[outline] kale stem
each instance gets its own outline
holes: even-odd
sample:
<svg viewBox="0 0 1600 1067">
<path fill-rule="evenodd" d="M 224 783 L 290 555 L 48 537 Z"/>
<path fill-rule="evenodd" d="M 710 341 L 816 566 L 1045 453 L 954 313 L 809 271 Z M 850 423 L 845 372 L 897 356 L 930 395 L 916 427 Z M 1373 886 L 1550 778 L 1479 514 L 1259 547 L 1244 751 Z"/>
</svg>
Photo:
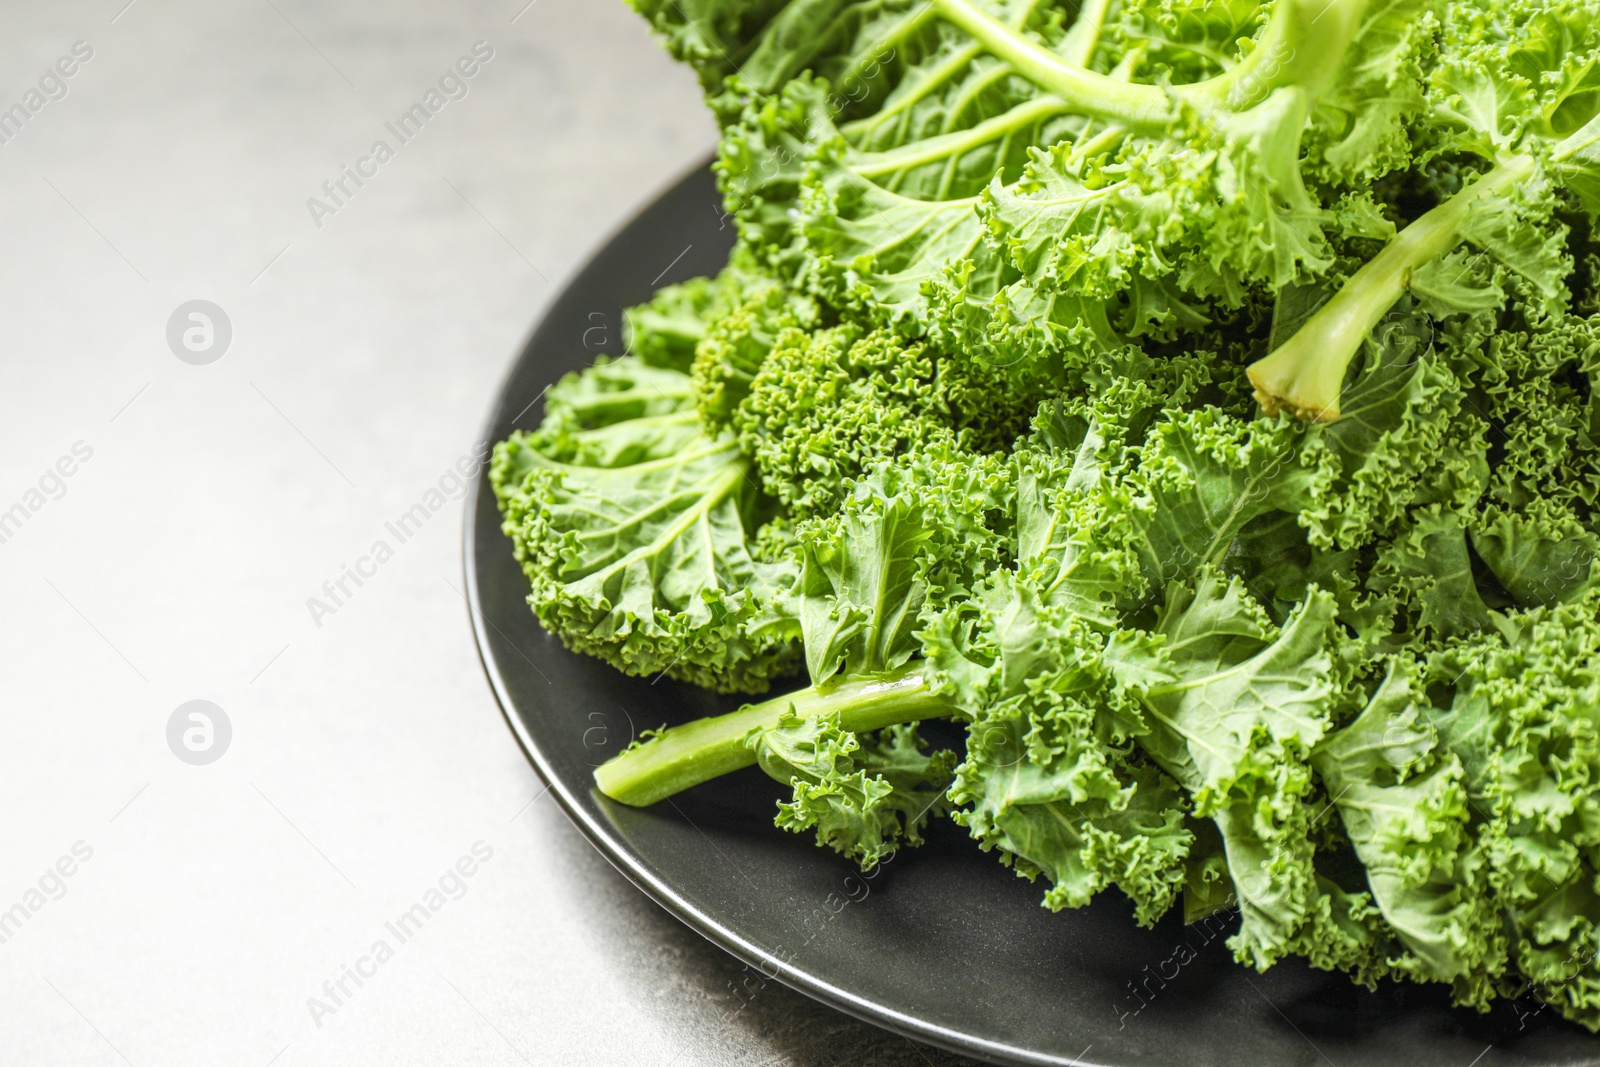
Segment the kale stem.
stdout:
<svg viewBox="0 0 1600 1067">
<path fill-rule="evenodd" d="M 931 0 L 938 14 L 968 34 L 988 51 L 1009 64 L 1030 81 L 1061 98 L 1076 111 L 1140 126 L 1163 122 L 1170 113 L 1170 101 L 1161 87 L 1120 82 L 1073 64 L 964 0 Z"/>
<path fill-rule="evenodd" d="M 1078 113 L 1121 123 L 1135 129 L 1164 126 L 1174 115 L 1174 97 L 1199 107 L 1243 111 L 1258 104 L 1278 88 L 1301 85 L 1315 96 L 1336 70 L 1361 21 L 1368 0 L 1278 0 L 1257 45 L 1235 67 L 1209 80 L 1172 87 L 1126 82 L 1084 68 L 975 7 L 969 0 L 931 0 L 932 8 L 1026 78 L 1065 102 Z"/>
<path fill-rule="evenodd" d="M 1200 105 L 1208 104 L 1240 112 L 1256 105 L 1278 88 L 1301 86 L 1314 98 L 1319 95 L 1338 70 L 1364 16 L 1368 0 L 1276 0 L 1265 29 L 1252 50 L 1225 72 L 1202 82 L 1176 87 L 1173 91 Z"/>
<path fill-rule="evenodd" d="M 647 806 L 693 786 L 756 763 L 756 755 L 746 742 L 753 731 L 775 728 L 782 713 L 791 708 L 803 718 L 837 711 L 843 730 L 865 731 L 954 713 L 952 707 L 930 690 L 923 663 L 916 661 L 884 675 L 836 681 L 745 706 L 733 712 L 672 727 L 612 758 L 595 771 L 595 780 L 603 795 L 632 806 Z"/>
<path fill-rule="evenodd" d="M 1062 42 L 1061 51 L 1067 61 L 1081 67 L 1088 67 L 1099 43 L 1109 5 L 1109 0 L 1085 0 L 1080 4 L 1078 14 Z"/>
<path fill-rule="evenodd" d="M 1340 418 L 1340 393 L 1349 364 L 1375 326 L 1404 293 L 1415 270 L 1452 250 L 1462 240 L 1461 227 L 1475 205 L 1485 198 L 1499 195 L 1531 175 L 1535 162 L 1525 155 L 1502 163 L 1405 227 L 1380 253 L 1350 276 L 1343 286 L 1282 345 L 1246 369 L 1259 403 L 1269 415 L 1284 409 L 1310 421 L 1331 422 Z"/>
</svg>

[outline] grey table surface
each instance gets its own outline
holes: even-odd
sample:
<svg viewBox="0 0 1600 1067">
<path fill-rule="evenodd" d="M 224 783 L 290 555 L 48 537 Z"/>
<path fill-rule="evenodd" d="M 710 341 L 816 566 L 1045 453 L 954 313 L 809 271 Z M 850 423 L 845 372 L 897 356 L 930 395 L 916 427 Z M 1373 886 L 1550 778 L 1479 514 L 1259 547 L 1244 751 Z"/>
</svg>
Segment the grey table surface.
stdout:
<svg viewBox="0 0 1600 1067">
<path fill-rule="evenodd" d="M 61 1065 L 560 1064 L 952 1064 L 964 1062 L 844 1017 L 750 974 L 635 891 L 568 824 L 524 761 L 482 680 L 460 591 L 461 506 L 449 468 L 470 454 L 498 381 L 541 308 L 600 240 L 710 149 L 715 134 L 692 78 L 665 57 L 621 0 L 399 0 L 387 4 L 301 0 L 13 0 L 0 7 L 0 302 L 5 340 L 0 429 L 0 811 L 0 1063 Z M 193 699 L 220 707 L 232 736 L 181 715 L 177 750 L 221 757 L 193 766 L 169 747 L 169 722 Z M 381 539 L 395 552 L 336 599 L 327 591 Z M 441 906 L 402 942 L 386 926 L 433 893 Z M 430 517 L 400 545 L 385 525 L 421 501 Z M 418 103 L 438 105 L 403 143 L 387 126 Z M 221 308 L 204 321 L 173 314 L 193 299 Z M 471 78 L 444 78 L 476 46 L 481 57 Z"/>
</svg>

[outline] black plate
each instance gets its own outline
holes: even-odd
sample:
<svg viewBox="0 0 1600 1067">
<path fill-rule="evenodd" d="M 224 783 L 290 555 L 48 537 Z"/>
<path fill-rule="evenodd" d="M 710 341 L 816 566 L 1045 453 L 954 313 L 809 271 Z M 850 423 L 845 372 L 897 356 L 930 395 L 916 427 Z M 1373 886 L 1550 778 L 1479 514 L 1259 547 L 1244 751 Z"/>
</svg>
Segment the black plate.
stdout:
<svg viewBox="0 0 1600 1067">
<path fill-rule="evenodd" d="M 901 853 L 868 880 L 839 858 L 771 826 L 776 787 L 753 769 L 697 788 L 647 811 L 613 804 L 592 789 L 592 769 L 627 744 L 638 731 L 726 710 L 736 703 L 666 680 L 628 679 L 598 661 L 570 653 L 540 629 L 525 602 L 526 591 L 484 477 L 468 502 L 464 568 L 478 646 L 490 683 L 520 744 L 574 822 L 613 864 L 673 914 L 759 971 L 854 1015 L 937 1045 L 1004 1064 L 1485 1067 L 1600 1064 L 1600 1040 L 1557 1020 L 1531 996 L 1485 1017 L 1450 1009 L 1440 989 L 1388 983 L 1373 994 L 1298 964 L 1282 964 L 1263 976 L 1233 964 L 1223 942 L 1231 926 L 1136 928 L 1126 903 L 1109 895 L 1081 911 L 1053 914 L 1039 906 L 1042 887 L 1021 881 L 952 826 L 941 828 L 926 847 Z M 734 237 L 708 171 L 701 169 L 679 182 L 611 240 L 553 303 L 509 375 L 486 431 L 492 441 L 538 423 L 542 392 L 560 375 L 622 348 L 620 311 L 662 285 L 719 269 Z"/>
</svg>

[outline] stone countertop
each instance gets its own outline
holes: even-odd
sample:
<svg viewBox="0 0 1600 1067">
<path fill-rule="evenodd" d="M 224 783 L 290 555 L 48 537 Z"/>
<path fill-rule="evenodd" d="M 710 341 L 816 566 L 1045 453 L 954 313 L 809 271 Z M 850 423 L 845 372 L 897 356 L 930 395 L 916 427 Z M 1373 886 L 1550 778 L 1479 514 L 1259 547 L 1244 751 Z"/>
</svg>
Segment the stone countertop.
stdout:
<svg viewBox="0 0 1600 1067">
<path fill-rule="evenodd" d="M 950 1065 L 966 1062 L 847 1018 L 774 984 L 749 990 L 745 969 L 635 892 L 568 824 L 526 764 L 481 677 L 460 592 L 461 505 L 449 470 L 471 454 L 500 377 L 555 289 L 615 227 L 709 151 L 715 135 L 692 78 L 665 57 L 621 0 L 314 2 L 307 0 L 68 0 L 0 8 L 0 152 L 5 370 L 0 442 L 1 721 L 0 992 L 9 1008 L 0 1054 L 4 1064 L 292 1067 L 317 1064 Z M 356 582 L 348 576 L 395 518 L 423 501 L 430 517 Z M 389 934 L 396 918 L 433 899 L 426 925 Z"/>
</svg>

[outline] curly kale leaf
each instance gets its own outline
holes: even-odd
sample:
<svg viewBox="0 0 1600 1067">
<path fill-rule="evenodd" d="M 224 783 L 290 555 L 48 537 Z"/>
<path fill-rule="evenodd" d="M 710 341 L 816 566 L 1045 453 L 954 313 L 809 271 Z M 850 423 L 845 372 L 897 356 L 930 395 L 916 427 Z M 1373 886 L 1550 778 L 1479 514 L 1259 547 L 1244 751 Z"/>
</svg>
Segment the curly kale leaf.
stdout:
<svg viewBox="0 0 1600 1067">
<path fill-rule="evenodd" d="M 954 814 L 986 850 L 992 848 L 1023 877 L 1047 876 L 1051 883 L 1043 902 L 1053 909 L 1082 906 L 1103 889 L 1115 884 L 1134 902 L 1139 921 L 1149 925 L 1168 910 L 1182 887 L 1191 835 L 1184 825 L 1183 805 L 1176 784 L 1118 737 L 1116 681 L 1101 659 L 1105 637 L 1064 609 L 1048 606 L 1027 583 L 1003 573 L 931 621 L 924 638 L 929 663 L 946 699 L 970 717 L 966 758 L 957 769 L 951 800 L 969 807 Z"/>
<path fill-rule="evenodd" d="M 646 365 L 632 355 L 568 377 L 548 393 L 546 422 L 533 434 L 518 433 L 496 446 L 490 475 L 517 558 L 532 586 L 529 601 L 544 626 L 575 650 L 599 656 L 629 674 L 669 675 L 721 690 L 760 690 L 798 660 L 797 624 L 780 611 L 781 598 L 795 574 L 791 564 L 757 558 L 749 542 L 765 506 L 734 441 L 707 439 L 695 421 L 687 374 Z"/>
<path fill-rule="evenodd" d="M 910 346 L 885 331 L 864 334 L 854 327 L 842 326 L 810 333 L 793 328 L 780 333 L 732 418 L 743 448 L 753 458 L 765 490 L 801 516 L 832 511 L 869 468 L 940 441 L 955 443 L 955 432 L 949 406 L 938 385 L 934 355 L 921 345 Z"/>
<path fill-rule="evenodd" d="M 864 323 L 921 335 L 980 360 L 1040 376 L 1134 336 L 1170 337 L 1213 321 L 1204 301 L 1239 308 L 1253 286 L 1282 284 L 1327 271 L 1333 261 L 1328 238 L 1356 225 L 1342 190 L 1323 203 L 1330 182 L 1360 185 L 1406 161 L 1406 122 L 1421 106 L 1421 66 L 1430 26 L 1424 3 L 1292 0 L 1227 12 L 1186 5 L 1077 5 L 959 0 L 820 0 L 749 8 L 741 17 L 709 18 L 700 6 L 642 4 L 676 49 L 700 67 L 725 130 L 718 171 L 747 245 L 791 281 Z"/>
<path fill-rule="evenodd" d="M 1497 905 L 1510 924 L 1512 963 L 1540 998 L 1592 1029 L 1600 1027 L 1600 972 L 1594 964 L 1594 947 L 1600 937 L 1600 895 L 1595 891 L 1600 860 L 1600 733 L 1593 714 L 1600 692 L 1600 603 L 1592 594 L 1575 601 L 1501 620 L 1498 630 L 1440 650 L 1429 661 L 1428 682 L 1446 699 L 1447 709 L 1430 713 L 1439 735 L 1464 767 L 1466 792 Z"/>
<path fill-rule="evenodd" d="M 774 779 L 793 785 L 793 800 L 780 802 L 777 826 L 795 832 L 815 831 L 817 841 L 855 860 L 862 869 L 870 869 L 902 845 L 921 845 L 921 832 L 928 820 L 949 810 L 945 796 L 955 759 L 947 750 L 925 754 L 915 726 L 908 723 L 860 735 L 842 729 L 838 711 L 803 717 L 790 710 L 781 716 L 774 728 L 753 732 L 748 741 L 762 769 Z"/>
<path fill-rule="evenodd" d="M 1311 541 L 1323 548 L 1351 549 L 1393 532 L 1413 507 L 1429 504 L 1465 509 L 1483 493 L 1489 474 L 1487 426 L 1467 385 L 1436 349 L 1443 346 L 1422 313 L 1399 314 L 1397 309 L 1367 340 L 1363 362 L 1345 389 L 1342 416 L 1337 422 L 1305 424 L 1296 459 L 1307 480 L 1296 515 Z"/>
<path fill-rule="evenodd" d="M 690 369 L 693 390 L 702 425 L 714 433 L 732 427 L 740 405 L 746 400 L 767 358 L 784 331 L 809 329 L 819 325 L 822 316 L 814 300 L 772 283 L 744 288 L 739 302 L 709 323 L 697 340 Z"/>
<path fill-rule="evenodd" d="M 798 518 L 834 510 L 871 468 L 937 448 L 984 451 L 1005 447 L 1037 405 L 1037 396 L 1005 391 L 1002 383 L 989 381 L 981 367 L 947 356 L 922 342 L 908 342 L 884 329 L 865 331 L 849 324 L 807 332 L 797 328 L 781 329 L 755 371 L 730 419 L 743 449 L 753 460 L 764 490 Z"/>
<path fill-rule="evenodd" d="M 1444 6 L 1438 56 L 1427 74 L 1426 102 L 1430 142 L 1420 154 L 1425 161 L 1437 156 L 1468 159 L 1457 187 L 1442 189 L 1436 205 L 1415 218 L 1376 256 L 1360 266 L 1298 332 L 1248 369 L 1258 399 L 1267 411 L 1285 410 L 1316 421 L 1337 421 L 1347 371 L 1368 335 L 1415 282 L 1420 294 L 1462 306 L 1461 295 L 1437 266 L 1465 243 L 1501 264 L 1530 296 L 1527 310 L 1536 316 L 1560 315 L 1569 301 L 1572 264 L 1562 210 L 1571 196 L 1595 219 L 1600 198 L 1600 93 L 1591 85 L 1600 59 L 1600 27 L 1584 5 L 1510 0 L 1487 7 L 1462 0 Z M 1477 288 L 1470 298 L 1478 307 L 1498 286 Z"/>
<path fill-rule="evenodd" d="M 1289 953 L 1305 955 L 1315 966 L 1349 971 L 1368 981 L 1384 973 L 1372 908 L 1359 895 L 1341 892 L 1316 867 L 1311 749 L 1328 733 L 1338 695 L 1330 653 L 1335 606 L 1331 595 L 1314 590 L 1282 627 L 1275 626 L 1238 580 L 1228 581 L 1210 569 L 1201 571 L 1192 587 L 1173 584 L 1154 630 L 1126 632 L 1113 642 L 1106 656 L 1139 703 L 1147 730 L 1137 736 L 1140 746 L 1191 794 L 1195 815 L 1213 818 L 1222 840 L 1242 925 L 1230 942 L 1238 959 L 1263 969 Z"/>
<path fill-rule="evenodd" d="M 1390 958 L 1390 965 L 1414 978 L 1452 983 L 1457 1001 L 1486 1007 L 1507 964 L 1507 947 L 1501 917 L 1488 884 L 1489 865 L 1476 840 L 1462 765 L 1438 740 L 1423 711 L 1420 673 L 1410 659 L 1395 660 L 1362 713 L 1352 722 L 1321 740 L 1311 757 L 1366 874 L 1367 885 L 1388 926 L 1404 951 Z"/>
<path fill-rule="evenodd" d="M 959 712 L 926 674 L 918 628 L 926 616 L 965 598 L 985 574 L 1008 563 L 1013 479 L 1005 460 L 936 449 L 911 459 L 878 466 L 862 480 L 835 514 L 801 522 L 793 530 L 793 548 L 801 561 L 799 577 L 782 606 L 799 623 L 812 686 L 800 693 L 740 710 L 699 740 L 681 740 L 696 724 L 666 734 L 631 754 L 628 767 L 611 779 L 610 795 L 659 797 L 654 782 L 692 780 L 697 771 L 679 772 L 677 764 L 709 763 L 726 771 L 719 748 L 742 726 L 741 743 L 770 775 L 793 786 L 793 799 L 781 805 L 777 825 L 794 831 L 815 830 L 820 841 L 871 867 L 898 843 L 919 844 L 921 825 L 930 814 L 943 814 L 952 758 L 945 754 L 924 755 L 911 721 Z"/>
<path fill-rule="evenodd" d="M 988 573 L 1008 563 L 1011 543 L 1008 526 L 1015 483 L 1005 460 L 940 449 L 905 462 L 881 466 L 859 484 L 836 514 L 803 522 L 795 531 L 802 559 L 794 609 L 803 631 L 807 666 L 814 683 L 823 683 L 838 673 L 848 677 L 883 673 L 902 666 L 921 650 L 917 631 L 924 616 L 965 595 Z"/>
</svg>

